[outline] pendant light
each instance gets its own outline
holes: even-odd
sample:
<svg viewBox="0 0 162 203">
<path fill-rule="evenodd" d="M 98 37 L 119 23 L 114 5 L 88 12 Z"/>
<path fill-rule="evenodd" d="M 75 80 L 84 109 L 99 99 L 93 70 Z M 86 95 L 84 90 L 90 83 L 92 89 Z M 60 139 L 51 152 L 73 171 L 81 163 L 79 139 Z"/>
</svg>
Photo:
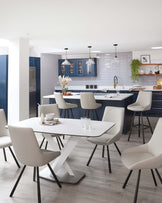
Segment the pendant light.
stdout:
<svg viewBox="0 0 162 203">
<path fill-rule="evenodd" d="M 92 46 L 88 46 L 89 52 L 89 58 L 87 62 L 86 61 L 87 66 L 92 66 L 90 65 L 94 64 L 96 63 L 92 60 L 91 55 L 91 50 Z"/>
<path fill-rule="evenodd" d="M 116 43 L 113 44 L 115 50 L 115 54 L 113 60 L 112 61 L 112 65 L 117 66 L 119 66 L 119 59 L 117 53 L 117 48 L 118 44 Z"/>
<path fill-rule="evenodd" d="M 71 65 L 69 61 L 67 59 L 67 54 L 68 48 L 64 48 L 66 55 L 65 61 L 62 62 L 62 65 Z"/>
</svg>

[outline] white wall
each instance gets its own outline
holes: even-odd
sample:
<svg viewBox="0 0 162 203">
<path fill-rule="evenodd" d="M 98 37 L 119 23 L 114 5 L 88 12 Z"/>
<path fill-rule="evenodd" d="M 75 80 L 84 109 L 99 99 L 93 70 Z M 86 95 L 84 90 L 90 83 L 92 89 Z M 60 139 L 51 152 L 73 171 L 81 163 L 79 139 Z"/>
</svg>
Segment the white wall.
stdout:
<svg viewBox="0 0 162 203">
<path fill-rule="evenodd" d="M 51 94 L 54 92 L 54 86 L 57 86 L 58 84 L 58 59 L 62 57 L 61 56 L 52 54 L 41 54 L 41 102 L 42 104 L 42 100 L 43 96 Z M 46 102 L 45 100 L 44 103 Z"/>
</svg>

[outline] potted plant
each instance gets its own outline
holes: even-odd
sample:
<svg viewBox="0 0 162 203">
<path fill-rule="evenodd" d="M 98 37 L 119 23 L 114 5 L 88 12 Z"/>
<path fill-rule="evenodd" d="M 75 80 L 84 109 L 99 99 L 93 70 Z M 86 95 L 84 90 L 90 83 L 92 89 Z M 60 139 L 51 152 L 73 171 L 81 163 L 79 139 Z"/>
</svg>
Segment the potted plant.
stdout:
<svg viewBox="0 0 162 203">
<path fill-rule="evenodd" d="M 134 83 L 135 82 L 139 80 L 139 71 L 141 63 L 138 59 L 133 59 L 131 63 L 131 77 Z"/>
</svg>

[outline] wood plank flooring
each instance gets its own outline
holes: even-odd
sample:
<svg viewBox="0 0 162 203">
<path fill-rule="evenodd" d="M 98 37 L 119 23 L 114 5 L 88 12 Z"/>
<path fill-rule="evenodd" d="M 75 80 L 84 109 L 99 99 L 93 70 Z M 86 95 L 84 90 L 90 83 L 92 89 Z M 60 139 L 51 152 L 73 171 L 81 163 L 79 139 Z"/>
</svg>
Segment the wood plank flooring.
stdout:
<svg viewBox="0 0 162 203">
<path fill-rule="evenodd" d="M 93 149 L 94 145 L 88 142 L 81 142 L 75 149 L 69 158 L 69 162 L 73 169 L 84 171 L 86 173 L 86 177 L 77 185 L 63 184 L 61 190 L 56 184 L 52 182 L 41 179 L 41 191 L 42 203 L 119 203 L 117 202 L 125 203 L 129 203 L 133 202 L 137 176 L 136 170 L 132 175 L 126 188 L 127 189 L 122 189 L 123 183 L 129 171 L 123 166 L 118 153 L 115 148 L 114 145 L 110 146 L 110 154 L 111 158 L 112 174 L 109 174 L 108 170 L 107 157 L 102 158 L 102 148 L 100 145 L 97 149 L 91 162 L 89 167 L 86 166 L 87 161 Z M 33 169 L 29 167 L 26 170 L 16 190 L 13 198 L 8 197 L 10 192 L 20 171 L 17 167 L 8 149 L 7 154 L 8 161 L 4 162 L 3 151 L 0 149 L 0 203 L 37 203 L 37 185 L 32 180 Z M 150 170 L 143 170 L 141 174 L 141 179 L 138 199 L 138 203 L 162 203 L 162 185 L 157 177 L 158 187 L 155 187 Z M 141 144 L 142 144 L 142 138 L 138 138 L 137 131 L 133 131 L 130 142 L 127 141 L 128 135 L 123 135 L 120 141 L 117 143 L 121 151 L 127 148 Z M 151 136 L 149 129 L 145 131 L 147 142 Z M 152 126 L 156 126 L 157 118 L 152 118 L 151 121 Z M 37 136 L 39 141 L 41 141 L 43 137 Z M 162 175 L 162 169 L 159 169 L 160 174 Z"/>
</svg>

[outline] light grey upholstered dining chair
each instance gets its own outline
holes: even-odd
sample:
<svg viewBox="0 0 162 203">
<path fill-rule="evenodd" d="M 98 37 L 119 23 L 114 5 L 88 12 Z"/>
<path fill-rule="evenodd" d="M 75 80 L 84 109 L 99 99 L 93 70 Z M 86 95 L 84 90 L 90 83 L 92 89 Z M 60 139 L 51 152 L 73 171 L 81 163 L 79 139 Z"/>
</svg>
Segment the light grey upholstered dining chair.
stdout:
<svg viewBox="0 0 162 203">
<path fill-rule="evenodd" d="M 136 189 L 134 197 L 134 203 L 138 202 L 137 201 L 139 184 L 140 182 L 141 170 L 144 169 L 150 169 L 153 179 L 155 186 L 157 186 L 157 184 L 153 170 L 155 170 L 160 181 L 162 184 L 162 179 L 157 169 L 162 167 L 162 118 L 159 118 L 158 122 L 155 128 L 154 132 L 150 141 L 146 144 L 131 148 L 125 150 L 122 154 L 121 159 L 125 167 L 130 170 L 130 171 L 123 185 L 123 188 L 125 188 L 131 175 L 134 170 L 138 170 L 138 176 L 136 185 Z"/>
<path fill-rule="evenodd" d="M 111 166 L 109 150 L 109 146 L 110 144 L 114 144 L 120 156 L 121 154 L 121 153 L 116 143 L 120 138 L 122 134 L 123 128 L 124 119 L 124 115 L 125 109 L 120 107 L 116 107 L 107 106 L 105 109 L 102 121 L 110 122 L 114 122 L 115 124 L 113 127 L 104 134 L 102 136 L 94 138 L 88 138 L 88 141 L 96 145 L 87 163 L 87 166 L 89 166 L 91 160 L 98 145 L 107 146 L 108 166 L 109 168 L 109 173 L 111 173 Z"/>
<path fill-rule="evenodd" d="M 81 92 L 80 94 L 80 98 L 81 108 L 84 109 L 84 116 L 90 117 L 90 111 L 92 115 L 91 117 L 94 119 L 95 119 L 95 114 L 98 121 L 99 119 L 99 118 L 96 110 L 102 106 L 102 104 L 96 102 L 94 95 L 94 93 L 92 92 Z"/>
<path fill-rule="evenodd" d="M 140 129 L 142 126 L 143 145 L 145 142 L 144 130 L 143 117 L 143 113 L 145 112 L 147 114 L 147 111 L 151 109 L 152 99 L 152 92 L 148 91 L 139 91 L 136 101 L 136 102 L 127 106 L 127 109 L 133 112 L 132 123 L 131 121 L 131 126 L 128 138 L 128 142 L 130 139 L 130 138 L 133 126 L 135 116 L 138 114 L 138 134 L 140 138 Z M 147 115 L 146 114 L 146 116 L 148 123 L 148 127 L 150 128 L 151 132 L 152 133 L 153 133 L 149 119 Z"/>
<path fill-rule="evenodd" d="M 61 111 L 61 112 L 61 116 L 63 112 L 62 111 L 64 111 L 64 116 L 62 117 L 66 118 L 64 117 L 70 118 L 70 112 L 71 114 L 71 118 L 75 118 L 74 117 L 72 110 L 73 108 L 77 108 L 78 107 L 77 104 L 70 103 L 66 102 L 65 101 L 63 97 L 63 94 L 59 92 L 54 92 L 55 100 L 58 105 L 58 106 Z"/>
<path fill-rule="evenodd" d="M 41 115 L 43 112 L 44 116 L 49 113 L 54 113 L 55 117 L 56 118 L 60 118 L 60 113 L 58 107 L 58 105 L 56 104 L 41 104 L 43 105 L 38 105 L 38 116 L 42 116 Z M 64 148 L 64 146 L 60 137 L 60 136 L 53 135 L 54 138 L 55 136 L 57 141 L 60 151 L 63 146 Z M 41 148 L 44 142 L 45 138 L 43 134 L 42 133 L 43 138 L 42 143 L 41 141 L 40 148 Z M 47 149 L 48 141 L 46 141 L 45 149 Z"/>
<path fill-rule="evenodd" d="M 0 109 L 0 149 L 3 149 L 4 154 L 4 158 L 6 162 L 7 160 L 7 158 L 5 148 L 9 148 L 10 151 L 19 169 L 20 167 L 20 166 L 16 158 L 14 153 L 13 152 L 11 147 L 12 145 L 11 138 L 10 140 L 8 129 L 5 128 L 5 127 L 7 124 L 4 110 L 2 109 Z"/>
<path fill-rule="evenodd" d="M 61 185 L 49 163 L 50 162 L 52 161 L 60 155 L 60 151 L 52 151 L 40 149 L 34 133 L 32 129 L 30 128 L 23 128 L 11 126 L 8 126 L 13 146 L 14 149 L 16 154 L 19 161 L 24 165 L 14 186 L 10 194 L 10 197 L 12 197 L 19 182 L 24 171 L 26 167 L 26 166 L 30 166 L 34 167 L 34 172 L 33 179 L 35 182 L 35 176 L 37 173 L 37 183 L 38 199 L 38 203 L 41 203 L 40 181 L 39 178 L 39 167 L 43 166 L 47 164 L 48 167 L 57 183 L 60 188 L 62 186 Z"/>
</svg>

